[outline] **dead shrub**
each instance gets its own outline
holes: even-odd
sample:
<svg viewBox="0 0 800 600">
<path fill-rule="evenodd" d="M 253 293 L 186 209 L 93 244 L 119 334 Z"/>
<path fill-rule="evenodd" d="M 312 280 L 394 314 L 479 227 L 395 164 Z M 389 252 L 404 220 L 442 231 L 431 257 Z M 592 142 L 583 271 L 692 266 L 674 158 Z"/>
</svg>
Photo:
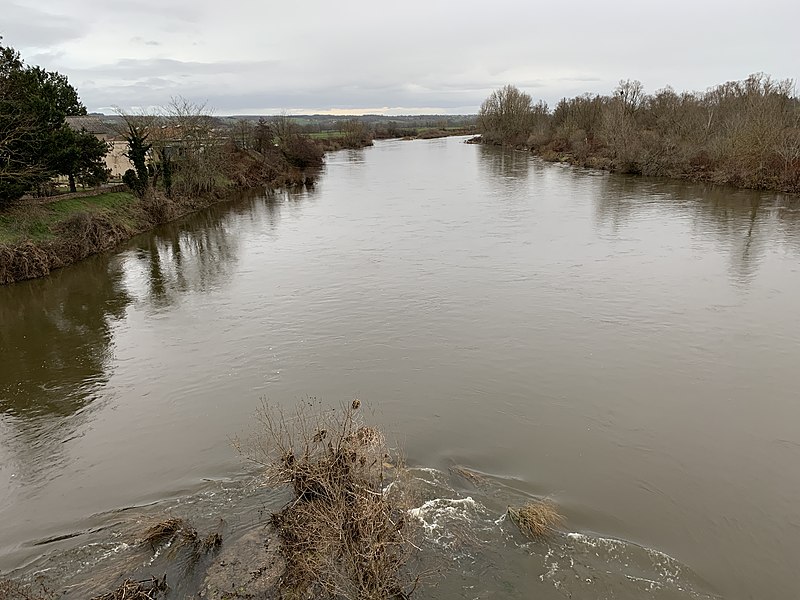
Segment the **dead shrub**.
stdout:
<svg viewBox="0 0 800 600">
<path fill-rule="evenodd" d="M 98 252 L 112 248 L 122 240 L 128 238 L 132 233 L 131 228 L 102 213 L 96 214 L 85 212 L 75 214 L 56 226 L 55 231 L 61 240 L 60 254 L 73 258 L 70 262 Z"/>
<path fill-rule="evenodd" d="M 171 199 L 165 196 L 153 194 L 150 194 L 141 199 L 140 205 L 151 224 L 155 225 L 168 222 L 177 216 L 175 204 Z"/>
<path fill-rule="evenodd" d="M 512 522 L 527 536 L 536 539 L 545 538 L 552 534 L 557 526 L 563 524 L 564 518 L 553 503 L 547 500 L 530 502 L 518 508 L 508 507 L 507 513 Z"/>
<path fill-rule="evenodd" d="M 155 600 L 165 596 L 169 588 L 166 583 L 166 575 L 162 579 L 154 578 L 142 581 L 127 580 L 114 591 L 93 597 L 92 600 Z"/>
<path fill-rule="evenodd" d="M 8 579 L 0 579 L 0 599 L 5 600 L 53 600 L 55 597 L 54 593 L 48 589 L 43 584 L 35 585 L 27 585 Z"/>
<path fill-rule="evenodd" d="M 281 140 L 280 149 L 288 163 L 295 168 L 302 170 L 311 167 L 320 167 L 323 163 L 324 151 L 321 146 L 311 139 L 302 135 L 297 134 L 287 136 L 285 139 Z"/>
<path fill-rule="evenodd" d="M 0 284 L 7 284 L 22 280 L 34 278 L 49 274 L 52 267 L 51 255 L 46 248 L 30 241 L 26 241 L 14 246 L 0 245 Z"/>
<path fill-rule="evenodd" d="M 313 404 L 304 403 L 291 415 L 265 405 L 257 416 L 264 429 L 246 448 L 236 445 L 244 455 L 265 467 L 268 484 L 288 486 L 294 497 L 283 509 L 271 515 L 271 523 L 278 535 L 285 564 L 281 585 L 283 593 L 294 598 L 362 599 L 376 600 L 409 598 L 417 582 L 405 568 L 414 547 L 411 538 L 414 528 L 407 515 L 410 503 L 403 485 L 388 485 L 397 481 L 403 469 L 401 460 L 389 448 L 381 431 L 362 424 L 358 400 L 337 410 L 312 413 Z"/>
<path fill-rule="evenodd" d="M 549 132 L 541 130 L 538 130 L 531 133 L 528 137 L 526 141 L 525 146 L 530 149 L 535 151 L 544 146 L 550 141 L 551 137 Z"/>
</svg>

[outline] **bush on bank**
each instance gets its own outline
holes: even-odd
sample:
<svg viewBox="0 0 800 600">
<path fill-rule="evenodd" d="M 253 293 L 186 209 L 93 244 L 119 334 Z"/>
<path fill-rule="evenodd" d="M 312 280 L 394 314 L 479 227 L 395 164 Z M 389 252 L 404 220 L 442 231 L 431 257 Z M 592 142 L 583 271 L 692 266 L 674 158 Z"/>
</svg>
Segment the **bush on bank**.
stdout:
<svg viewBox="0 0 800 600">
<path fill-rule="evenodd" d="M 526 148 L 546 159 L 624 173 L 680 178 L 779 191 L 800 192 L 800 100 L 791 80 L 778 81 L 760 72 L 740 81 L 731 81 L 702 92 L 677 92 L 668 87 L 647 95 L 640 81 L 622 80 L 611 95 L 585 95 L 563 99 L 551 110 L 542 102 L 534 104 L 531 96 L 510 85 L 496 91 L 481 105 L 479 127 L 484 142 Z"/>
</svg>

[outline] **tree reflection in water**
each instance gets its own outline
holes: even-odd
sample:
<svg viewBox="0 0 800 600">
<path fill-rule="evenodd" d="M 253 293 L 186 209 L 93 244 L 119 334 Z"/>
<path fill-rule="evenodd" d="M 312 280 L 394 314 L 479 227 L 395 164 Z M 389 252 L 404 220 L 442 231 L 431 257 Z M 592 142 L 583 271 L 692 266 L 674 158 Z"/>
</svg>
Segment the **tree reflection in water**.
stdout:
<svg viewBox="0 0 800 600">
<path fill-rule="evenodd" d="M 654 210 L 653 217 L 690 223 L 689 233 L 693 241 L 699 244 L 711 241 L 729 257 L 729 273 L 731 281 L 738 285 L 748 286 L 756 275 L 770 245 L 788 243 L 797 246 L 798 236 L 795 226 L 800 202 L 789 197 L 766 192 L 662 179 L 644 179 L 632 176 L 609 175 L 603 178 L 602 192 L 596 196 L 595 208 L 598 224 L 611 227 L 616 233 L 633 220 L 646 216 L 644 212 Z"/>
<path fill-rule="evenodd" d="M 57 271 L 47 278 L 0 287 L 0 346 L 3 350 L 0 371 L 0 443 L 11 456 L 2 464 L 14 464 L 18 482 L 40 480 L 58 468 L 65 456 L 65 441 L 73 437 L 87 419 L 89 408 L 108 379 L 108 368 L 113 352 L 113 327 L 123 316 L 130 299 L 121 284 L 122 274 L 119 262 L 99 255 L 71 268 Z"/>
</svg>

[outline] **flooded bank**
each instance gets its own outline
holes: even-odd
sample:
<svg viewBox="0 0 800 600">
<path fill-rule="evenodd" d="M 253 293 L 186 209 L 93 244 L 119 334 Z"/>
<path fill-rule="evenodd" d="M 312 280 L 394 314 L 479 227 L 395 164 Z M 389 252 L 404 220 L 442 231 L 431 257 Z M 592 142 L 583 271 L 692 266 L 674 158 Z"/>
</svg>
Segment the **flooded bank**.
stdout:
<svg viewBox="0 0 800 600">
<path fill-rule="evenodd" d="M 314 190 L 219 205 L 139 237 L 113 256 L 95 256 L 43 279 L 0 288 L 0 571 L 74 573 L 79 562 L 90 566 L 130 536 L 131 522 L 174 512 L 204 530 L 225 518 L 230 542 L 259 526 L 259 508 L 280 506 L 281 496 L 259 488 L 229 441 L 247 429 L 261 397 L 286 407 L 309 394 L 335 402 L 358 395 L 375 406 L 375 419 L 401 443 L 427 494 L 417 509 L 429 527 L 431 550 L 459 560 L 424 597 L 583 597 L 610 595 L 621 598 L 788 597 L 796 588 L 794 535 L 800 526 L 795 362 L 800 341 L 800 319 L 794 306 L 800 290 L 800 208 L 792 197 L 610 175 L 545 164 L 527 155 L 445 140 L 377 143 L 373 148 L 332 154 Z M 557 501 L 567 518 L 563 535 L 545 546 L 525 540 L 502 518 L 509 504 L 545 495 Z M 485 490 L 447 473 L 454 463 L 485 473 L 490 484 Z M 446 545 L 461 528 L 471 532 L 471 546 Z"/>
</svg>

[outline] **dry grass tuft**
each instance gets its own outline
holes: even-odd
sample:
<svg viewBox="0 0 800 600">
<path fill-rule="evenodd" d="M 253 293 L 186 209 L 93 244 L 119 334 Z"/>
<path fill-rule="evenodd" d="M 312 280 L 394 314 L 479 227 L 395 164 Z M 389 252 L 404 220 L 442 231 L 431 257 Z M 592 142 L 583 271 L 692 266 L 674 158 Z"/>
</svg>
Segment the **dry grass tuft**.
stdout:
<svg viewBox="0 0 800 600">
<path fill-rule="evenodd" d="M 360 403 L 354 402 L 334 411 L 312 414 L 310 403 L 302 404 L 292 416 L 266 406 L 258 414 L 265 431 L 247 449 L 237 446 L 245 455 L 265 467 L 268 483 L 289 486 L 295 496 L 282 510 L 272 515 L 271 522 L 278 535 L 286 565 L 281 582 L 282 593 L 288 597 L 366 600 L 408 599 L 417 582 L 405 569 L 414 546 L 410 539 L 413 523 L 406 517 L 410 503 L 401 486 L 391 486 L 388 465 L 397 469 L 391 478 L 395 482 L 402 469 L 402 463 L 389 449 L 380 430 L 363 425 L 358 410 Z"/>
<path fill-rule="evenodd" d="M 153 553 L 160 549 L 164 549 L 168 558 L 180 558 L 184 563 L 184 567 L 189 570 L 193 568 L 201 558 L 214 551 L 219 549 L 223 541 L 222 536 L 216 532 L 201 537 L 196 530 L 181 518 L 170 518 L 152 525 L 144 533 L 141 543 L 148 546 Z"/>
<path fill-rule="evenodd" d="M 159 546 L 170 543 L 178 537 L 188 541 L 195 542 L 198 538 L 197 532 L 182 519 L 178 518 L 171 518 L 152 525 L 146 530 L 142 541 L 150 546 L 154 550 Z"/>
<path fill-rule="evenodd" d="M 222 536 L 218 533 L 212 533 L 205 537 L 202 542 L 202 546 L 203 550 L 208 551 L 218 548 L 222 545 Z"/>
<path fill-rule="evenodd" d="M 549 536 L 554 532 L 556 527 L 564 523 L 564 518 L 553 503 L 547 500 L 530 502 L 519 508 L 508 507 L 507 512 L 511 520 L 520 530 L 524 534 L 533 538 L 544 538 Z"/>
<path fill-rule="evenodd" d="M 165 196 L 157 196 L 153 194 L 149 194 L 140 201 L 140 206 L 151 223 L 155 225 L 168 222 L 176 217 L 178 211 L 172 199 Z"/>
<path fill-rule="evenodd" d="M 14 246 L 0 245 L 0 285 L 11 283 L 15 281 L 33 278 L 50 273 L 52 261 L 51 254 L 48 249 L 29 241 L 25 241 Z"/>
<path fill-rule="evenodd" d="M 169 589 L 166 583 L 166 576 L 160 579 L 154 577 L 149 580 L 140 581 L 126 580 L 122 585 L 112 592 L 93 597 L 92 600 L 156 600 L 160 597 L 163 597 Z"/>
<path fill-rule="evenodd" d="M 92 213 L 83 212 L 77 213 L 55 226 L 54 231 L 58 237 L 58 252 L 63 255 L 65 261 L 74 262 L 92 254 L 110 249 L 129 237 L 133 234 L 133 230 L 127 225 L 117 221 L 110 215 L 103 213 Z"/>
</svg>

